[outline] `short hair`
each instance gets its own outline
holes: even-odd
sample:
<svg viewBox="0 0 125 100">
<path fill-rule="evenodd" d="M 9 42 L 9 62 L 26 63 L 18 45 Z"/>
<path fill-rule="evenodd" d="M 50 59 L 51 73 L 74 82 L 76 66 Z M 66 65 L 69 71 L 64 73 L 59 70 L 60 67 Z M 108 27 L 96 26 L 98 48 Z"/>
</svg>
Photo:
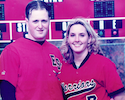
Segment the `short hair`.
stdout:
<svg viewBox="0 0 125 100">
<path fill-rule="evenodd" d="M 66 35 L 64 39 L 60 48 L 61 53 L 63 54 L 64 58 L 68 63 L 72 63 L 74 61 L 74 57 L 73 52 L 70 46 L 69 47 L 68 38 L 70 30 L 73 25 L 79 24 L 85 27 L 86 31 L 88 34 L 88 36 L 91 36 L 91 41 L 88 45 L 87 47 L 89 51 L 89 53 L 93 53 L 92 52 L 96 54 L 98 53 L 99 54 L 103 55 L 103 53 L 99 45 L 98 36 L 98 35 L 87 21 L 83 18 L 79 17 L 80 18 L 73 19 L 68 26 L 66 33 Z"/>
<path fill-rule="evenodd" d="M 29 15 L 32 11 L 34 8 L 35 10 L 42 9 L 46 9 L 48 12 L 48 16 L 51 17 L 51 6 L 49 4 L 42 1 L 32 1 L 30 2 L 29 2 L 25 9 L 25 14 L 26 18 L 30 19 L 29 18 Z"/>
</svg>

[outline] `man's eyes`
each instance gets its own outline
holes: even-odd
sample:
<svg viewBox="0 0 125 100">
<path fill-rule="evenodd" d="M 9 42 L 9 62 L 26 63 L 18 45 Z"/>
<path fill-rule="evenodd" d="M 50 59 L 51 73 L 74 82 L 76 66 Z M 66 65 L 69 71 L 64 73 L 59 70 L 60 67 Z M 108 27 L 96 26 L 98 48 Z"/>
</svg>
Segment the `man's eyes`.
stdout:
<svg viewBox="0 0 125 100">
<path fill-rule="evenodd" d="M 43 20 L 40 22 L 47 22 L 47 20 Z"/>
<path fill-rule="evenodd" d="M 45 23 L 49 21 L 46 20 L 42 20 L 41 22 Z M 36 23 L 40 21 L 39 20 L 35 20 L 32 22 Z"/>
<path fill-rule="evenodd" d="M 38 22 L 38 20 L 34 20 L 33 22 Z"/>
</svg>

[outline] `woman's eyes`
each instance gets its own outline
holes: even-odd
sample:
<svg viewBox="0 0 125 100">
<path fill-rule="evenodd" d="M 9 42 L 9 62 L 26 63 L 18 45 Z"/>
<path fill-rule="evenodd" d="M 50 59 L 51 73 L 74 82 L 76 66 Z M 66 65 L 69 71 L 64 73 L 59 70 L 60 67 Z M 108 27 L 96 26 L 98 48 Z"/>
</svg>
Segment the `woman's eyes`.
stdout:
<svg viewBox="0 0 125 100">
<path fill-rule="evenodd" d="M 79 36 L 83 37 L 86 36 L 82 33 L 80 33 Z M 71 37 L 77 36 L 74 34 L 70 34 Z"/>
<path fill-rule="evenodd" d="M 84 37 L 84 34 L 82 33 L 79 34 L 81 35 L 79 36 Z"/>
<path fill-rule="evenodd" d="M 74 34 L 69 35 L 72 37 L 73 37 L 76 35 Z"/>
</svg>

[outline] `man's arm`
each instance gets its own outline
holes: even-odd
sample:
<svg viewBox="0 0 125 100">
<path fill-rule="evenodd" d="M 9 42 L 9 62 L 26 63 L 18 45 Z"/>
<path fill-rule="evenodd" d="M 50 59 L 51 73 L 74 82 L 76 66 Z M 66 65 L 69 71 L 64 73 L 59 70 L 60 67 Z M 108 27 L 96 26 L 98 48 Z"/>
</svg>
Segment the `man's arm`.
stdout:
<svg viewBox="0 0 125 100">
<path fill-rule="evenodd" d="M 1 93 L 2 100 L 16 100 L 15 93 L 15 87 L 10 83 L 8 81 L 2 80 L 0 85 Z"/>
</svg>

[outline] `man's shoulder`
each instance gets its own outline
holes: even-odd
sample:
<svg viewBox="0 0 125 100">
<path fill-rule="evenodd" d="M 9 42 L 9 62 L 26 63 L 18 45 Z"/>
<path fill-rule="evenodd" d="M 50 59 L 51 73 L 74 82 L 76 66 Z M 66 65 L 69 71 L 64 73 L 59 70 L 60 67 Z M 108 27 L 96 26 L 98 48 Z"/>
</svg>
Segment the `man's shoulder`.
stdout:
<svg viewBox="0 0 125 100">
<path fill-rule="evenodd" d="M 21 37 L 22 38 L 19 38 L 15 40 L 11 43 L 8 45 L 12 45 L 20 43 L 25 41 L 25 38 Z"/>
<path fill-rule="evenodd" d="M 27 39 L 24 38 L 20 38 L 16 40 L 6 46 L 5 49 L 13 49 L 11 48 L 15 49 L 13 48 L 17 49 L 20 45 L 24 45 L 25 44 L 25 40 Z"/>
</svg>

